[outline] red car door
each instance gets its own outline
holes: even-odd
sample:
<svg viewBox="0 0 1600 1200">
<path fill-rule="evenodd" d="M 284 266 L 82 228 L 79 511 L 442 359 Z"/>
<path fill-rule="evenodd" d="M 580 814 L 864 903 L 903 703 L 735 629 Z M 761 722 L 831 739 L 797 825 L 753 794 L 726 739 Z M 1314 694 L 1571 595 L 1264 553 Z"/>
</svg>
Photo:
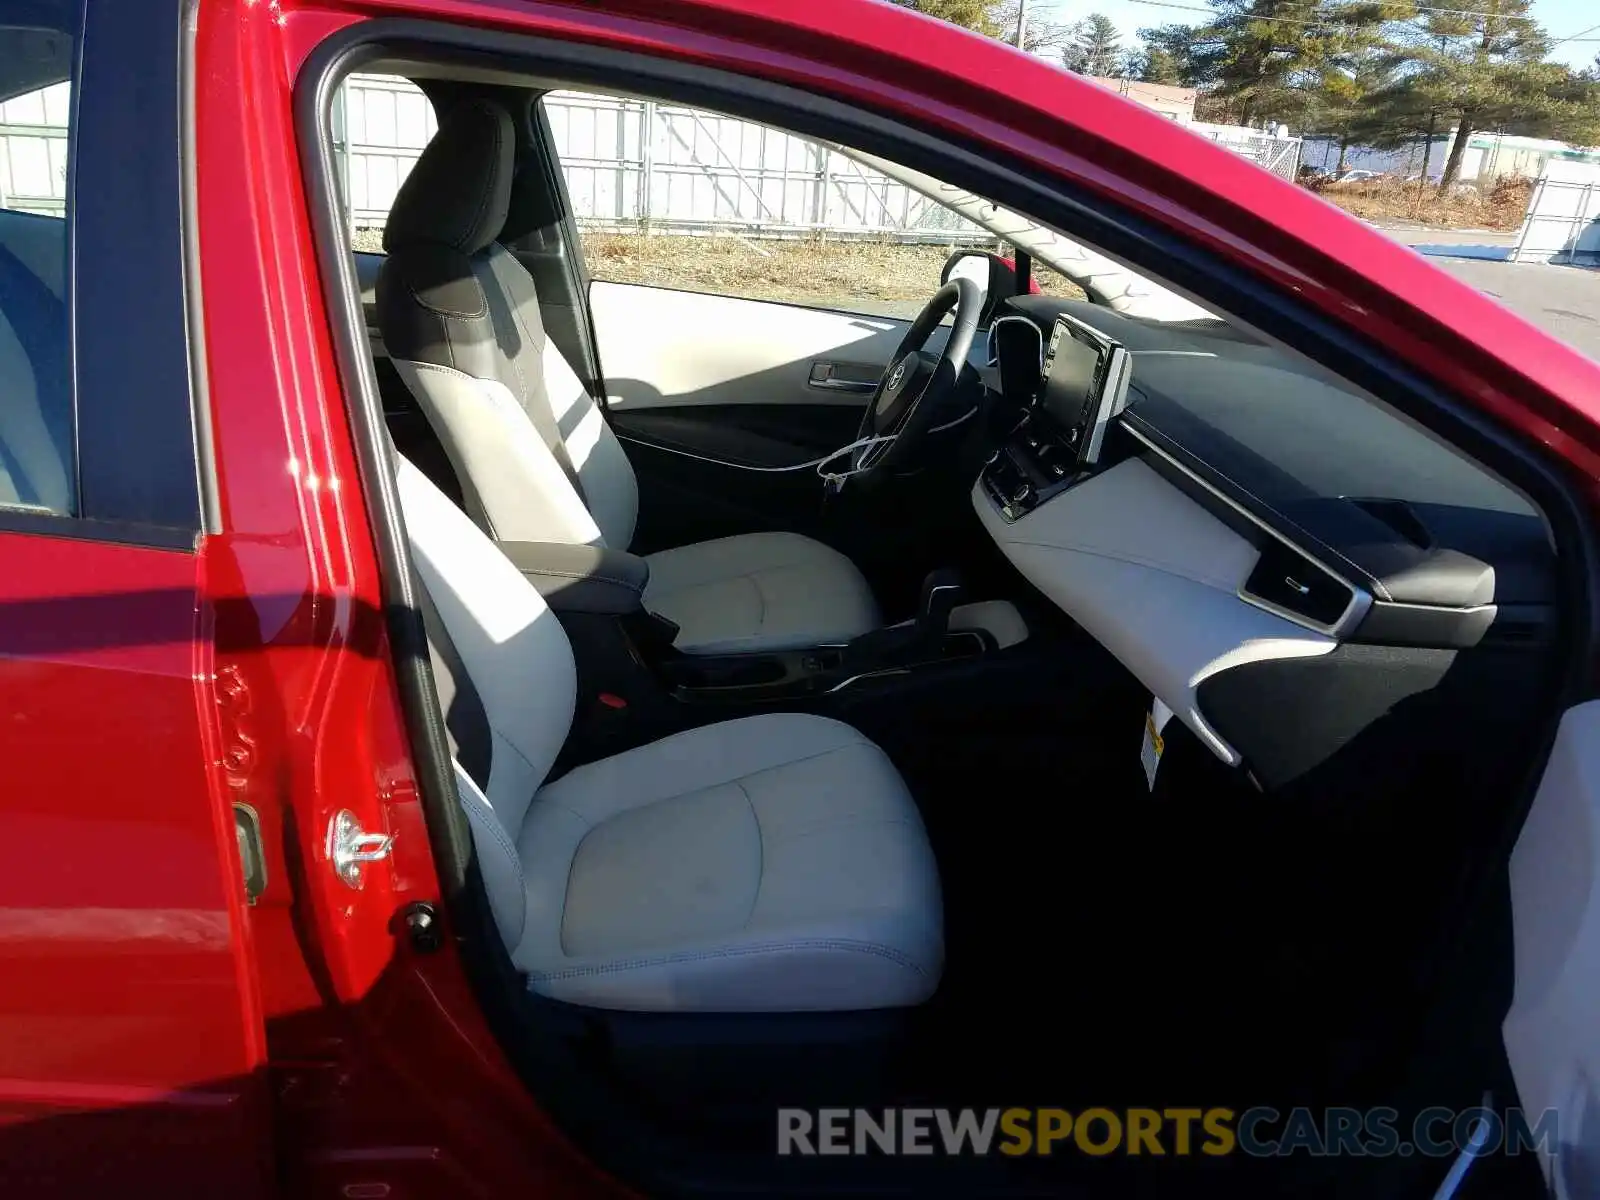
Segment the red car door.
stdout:
<svg viewBox="0 0 1600 1200">
<path fill-rule="evenodd" d="M 211 608 L 203 602 L 200 509 L 181 240 L 179 8 L 172 3 L 0 1 L 0 76 L 12 170 L 0 210 L 0 1190 L 9 1196 L 267 1194 L 272 1176 L 262 1022 L 253 974 L 240 851 L 228 771 L 250 753 L 250 733 L 213 717 Z"/>
<path fill-rule="evenodd" d="M 558 1136 L 505 1066 L 451 949 L 413 933 L 441 917 L 430 844 L 398 709 L 372 526 L 363 496 L 302 175 L 310 150 L 296 137 L 294 86 L 328 37 L 372 14 L 441 20 L 634 51 L 781 80 L 1026 156 L 1042 176 L 1075 179 L 1146 219 L 1173 226 L 1340 320 L 1360 320 L 1395 351 L 1529 434 L 1560 434 L 1583 461 L 1593 432 L 1552 398 L 1570 390 L 1571 363 L 1471 336 L 1495 323 L 1464 293 L 1456 327 L 1425 316 L 1434 275 L 1379 241 L 1351 235 L 1345 263 L 1317 247 L 1318 202 L 1283 193 L 1282 237 L 1263 230 L 1249 208 L 1249 186 L 1202 150 L 1180 145 L 1166 168 L 1137 161 L 1117 177 L 1093 158 L 1121 130 L 1158 135 L 1112 97 L 1088 96 L 1070 124 L 1051 109 L 1060 85 L 1041 68 L 938 28 L 916 52 L 952 62 L 925 70 L 899 50 L 892 10 L 760 5 L 564 6 L 465 0 L 368 0 L 358 5 L 209 0 L 199 6 L 195 68 L 190 340 L 206 357 L 197 515 L 178 528 L 209 530 L 199 552 L 98 545 L 171 602 L 137 610 L 157 629 L 130 646 L 132 618 L 110 622 L 124 641 L 7 651 L 6 668 L 78 655 L 51 677 L 72 679 L 75 725 L 52 742 L 6 729 L 7 763 L 24 753 L 30 805 L 69 791 L 83 811 L 80 852 L 146 912 L 193 906 L 222 919 L 207 942 L 187 942 L 193 972 L 157 971 L 170 1024 L 196 1031 L 193 1063 L 164 1062 L 165 1085 L 185 1097 L 224 1095 L 215 1112 L 247 1113 L 253 1091 L 239 1080 L 264 1063 L 275 1081 L 278 1172 L 297 1195 L 483 1195 L 529 1191 L 598 1194 L 598 1174 Z M 87 383 L 186 342 L 181 328 L 155 341 L 141 325 L 157 315 L 145 283 L 137 313 L 87 325 L 78 295 L 79 484 L 84 501 L 147 501 L 146 492 L 101 493 L 95 458 L 114 438 L 94 433 Z M 182 896 L 158 892 L 168 858 L 107 832 L 111 821 L 160 812 L 162 832 L 205 841 Z M 132 462 L 157 433 L 117 411 L 117 468 L 142 470 L 151 496 L 194 478 L 197 464 Z M 68 580 L 60 563 L 28 559 L 56 578 L 0 585 L 21 600 L 116 587 L 124 577 L 97 559 Z M 114 973 L 107 956 L 65 972 L 58 991 L 98 1014 L 126 1011 L 72 990 L 81 979 L 103 988 Z M 256 903 L 246 906 L 232 810 L 260 828 Z M 62 844 L 11 835 L 41 890 Z M 33 676 L 6 676 L 8 713 L 46 702 Z M 125 357 L 83 362 L 82 339 L 122 333 Z M 217 1139 L 235 1167 L 260 1148 L 243 1126 Z M 370 854 L 347 875 L 333 857 L 341 828 Z M 8 980 L 70 943 L 38 937 Z M 1541 406 L 1511 400 L 1507 379 L 1537 383 Z M 63 642 L 99 627 L 81 612 L 59 623 Z M 171 694 L 149 685 L 160 670 L 190 672 Z M 181 583 L 153 584 L 155 563 L 190 570 Z M 207 1091 L 199 1076 L 235 1080 L 234 1091 Z M 957 86 L 957 57 L 973 79 L 1008 81 Z M 117 691 L 112 660 L 138 682 Z M 89 262 L 79 233 L 77 279 Z M 178 636 L 177 609 L 193 614 Z"/>
</svg>

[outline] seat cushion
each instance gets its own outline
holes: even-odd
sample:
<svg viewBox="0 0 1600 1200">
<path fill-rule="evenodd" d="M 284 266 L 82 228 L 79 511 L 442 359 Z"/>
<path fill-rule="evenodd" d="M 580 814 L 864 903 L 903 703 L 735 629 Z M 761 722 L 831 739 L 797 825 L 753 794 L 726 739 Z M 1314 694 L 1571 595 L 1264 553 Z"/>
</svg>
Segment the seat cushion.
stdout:
<svg viewBox="0 0 1600 1200">
<path fill-rule="evenodd" d="M 574 771 L 537 792 L 517 840 L 528 896 L 524 932 L 512 955 L 535 991 L 563 1001 L 600 1008 L 669 1011 L 802 1011 L 867 1009 L 915 1005 L 933 993 L 943 964 L 942 917 L 937 869 L 917 808 L 898 773 L 880 748 L 846 724 L 803 714 L 768 714 L 694 729 Z"/>
<path fill-rule="evenodd" d="M 681 628 L 675 644 L 686 653 L 738 653 L 785 649 L 844 642 L 880 626 L 879 613 L 867 581 L 846 556 L 815 540 L 795 533 L 775 532 L 730 537 L 688 545 L 647 556 L 651 574 L 643 599 L 649 609 L 675 622 Z"/>
</svg>

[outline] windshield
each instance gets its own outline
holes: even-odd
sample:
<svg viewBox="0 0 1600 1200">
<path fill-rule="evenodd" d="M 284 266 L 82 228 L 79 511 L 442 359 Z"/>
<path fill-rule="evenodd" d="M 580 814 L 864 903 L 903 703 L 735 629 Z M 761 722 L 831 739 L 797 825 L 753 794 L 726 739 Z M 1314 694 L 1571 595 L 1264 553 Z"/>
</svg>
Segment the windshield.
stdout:
<svg viewBox="0 0 1600 1200">
<path fill-rule="evenodd" d="M 840 153 L 938 202 L 1032 256 L 1082 289 L 1092 301 L 1124 314 L 1159 322 L 1215 321 L 1214 314 L 1113 260 L 1073 240 L 975 194 L 899 164 L 841 145 L 833 146 Z"/>
</svg>

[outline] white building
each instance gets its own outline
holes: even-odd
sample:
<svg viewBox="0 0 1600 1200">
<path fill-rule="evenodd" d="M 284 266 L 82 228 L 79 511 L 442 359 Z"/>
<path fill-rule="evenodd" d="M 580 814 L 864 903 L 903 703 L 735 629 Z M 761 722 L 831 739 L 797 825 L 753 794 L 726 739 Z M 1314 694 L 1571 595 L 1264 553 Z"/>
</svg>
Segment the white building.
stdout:
<svg viewBox="0 0 1600 1200">
<path fill-rule="evenodd" d="M 1600 164 L 1600 149 L 1576 147 L 1564 142 L 1491 133 L 1475 133 L 1470 135 L 1462 161 L 1460 179 L 1467 181 L 1482 180 L 1486 182 L 1503 177 L 1539 178 L 1547 162 L 1560 161 Z"/>
<path fill-rule="evenodd" d="M 1149 83 L 1134 80 L 1103 77 L 1088 77 L 1094 82 L 1180 123 L 1187 125 L 1193 122 L 1198 89 Z"/>
</svg>

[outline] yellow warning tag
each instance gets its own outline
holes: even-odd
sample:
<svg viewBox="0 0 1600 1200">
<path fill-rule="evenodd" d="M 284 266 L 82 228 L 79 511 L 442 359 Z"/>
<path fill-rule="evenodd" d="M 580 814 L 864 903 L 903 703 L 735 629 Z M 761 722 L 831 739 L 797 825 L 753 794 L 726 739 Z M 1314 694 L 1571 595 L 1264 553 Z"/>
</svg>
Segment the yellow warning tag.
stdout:
<svg viewBox="0 0 1600 1200">
<path fill-rule="evenodd" d="M 1149 789 L 1153 791 L 1156 775 L 1164 749 L 1165 744 L 1162 732 L 1174 714 L 1172 709 L 1158 698 L 1154 698 L 1150 712 L 1146 714 L 1144 735 L 1141 750 L 1141 761 Z"/>
<path fill-rule="evenodd" d="M 1153 791 L 1157 771 L 1164 748 L 1164 740 L 1152 715 L 1146 714 L 1144 735 L 1141 751 L 1141 762 L 1146 778 L 1148 787 Z"/>
</svg>

